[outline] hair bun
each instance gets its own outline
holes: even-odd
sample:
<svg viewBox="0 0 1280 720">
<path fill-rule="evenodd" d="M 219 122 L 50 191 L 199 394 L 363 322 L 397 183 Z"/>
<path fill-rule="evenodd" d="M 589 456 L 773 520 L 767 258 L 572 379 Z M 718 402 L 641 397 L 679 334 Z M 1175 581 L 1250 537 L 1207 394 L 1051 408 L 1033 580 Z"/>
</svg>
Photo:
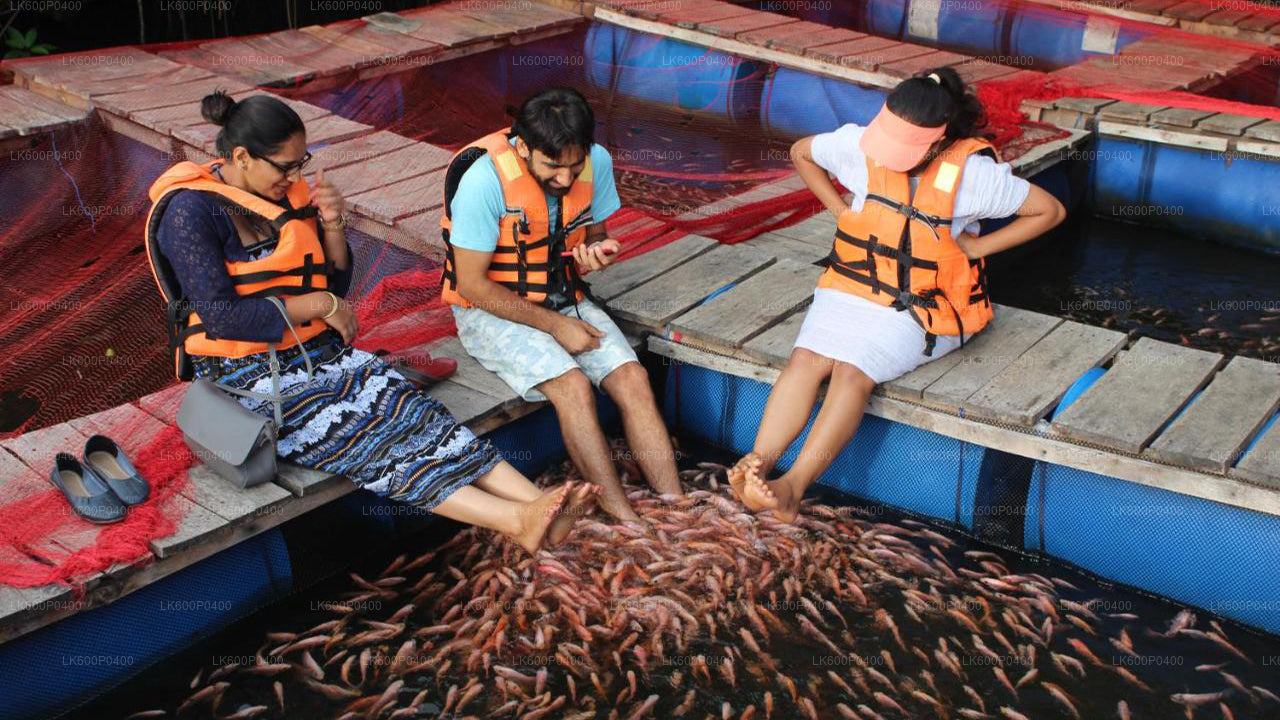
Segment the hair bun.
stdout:
<svg viewBox="0 0 1280 720">
<path fill-rule="evenodd" d="M 230 97 L 225 90 L 219 89 L 204 97 L 201 102 L 201 114 L 204 119 L 218 126 L 225 126 L 238 105 L 237 101 Z"/>
</svg>

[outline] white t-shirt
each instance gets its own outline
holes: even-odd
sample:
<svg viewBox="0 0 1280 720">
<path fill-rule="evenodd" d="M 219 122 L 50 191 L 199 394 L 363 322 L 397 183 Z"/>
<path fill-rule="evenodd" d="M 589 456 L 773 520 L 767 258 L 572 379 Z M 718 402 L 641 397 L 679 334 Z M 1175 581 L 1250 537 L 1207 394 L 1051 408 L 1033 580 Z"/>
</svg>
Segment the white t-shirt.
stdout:
<svg viewBox="0 0 1280 720">
<path fill-rule="evenodd" d="M 986 156 L 972 155 L 967 158 L 956 195 L 952 227 L 953 234 L 962 229 L 976 236 L 980 232 L 976 220 L 1007 217 L 1014 214 L 1025 201 L 1029 192 L 1030 183 L 1014 174 L 1009 163 L 998 163 Z M 811 153 L 815 162 L 837 178 L 853 195 L 851 207 L 854 211 L 860 211 L 867 195 L 868 179 L 865 154 L 857 147 L 865 127 L 849 123 L 832 132 L 815 135 L 812 140 Z"/>
</svg>

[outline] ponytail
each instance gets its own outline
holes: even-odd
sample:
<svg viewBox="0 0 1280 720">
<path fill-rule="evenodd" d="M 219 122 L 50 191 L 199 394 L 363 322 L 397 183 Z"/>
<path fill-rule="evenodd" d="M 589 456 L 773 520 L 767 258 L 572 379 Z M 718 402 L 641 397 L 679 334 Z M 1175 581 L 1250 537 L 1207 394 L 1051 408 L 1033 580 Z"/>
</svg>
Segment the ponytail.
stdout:
<svg viewBox="0 0 1280 720">
<path fill-rule="evenodd" d="M 987 125 L 984 109 L 979 100 L 968 88 L 955 69 L 948 67 L 939 67 L 922 73 L 899 83 L 885 101 L 891 112 L 909 122 L 925 127 L 935 127 L 946 124 L 945 138 L 948 142 L 971 137 L 992 137 L 981 130 Z"/>
</svg>

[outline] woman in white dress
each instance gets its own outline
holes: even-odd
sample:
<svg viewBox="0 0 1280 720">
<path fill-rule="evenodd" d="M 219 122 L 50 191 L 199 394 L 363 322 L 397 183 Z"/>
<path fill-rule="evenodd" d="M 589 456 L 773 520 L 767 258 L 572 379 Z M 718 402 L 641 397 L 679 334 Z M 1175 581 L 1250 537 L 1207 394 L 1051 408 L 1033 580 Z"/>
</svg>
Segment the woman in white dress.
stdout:
<svg viewBox="0 0 1280 720">
<path fill-rule="evenodd" d="M 998 162 L 992 145 L 980 134 L 985 122 L 982 106 L 953 69 L 939 68 L 900 82 L 869 126 L 847 124 L 834 131 L 800 139 L 791 147 L 792 160 L 808 187 L 839 221 L 829 269 L 821 277 L 788 363 L 772 389 L 752 450 L 731 469 L 729 481 L 741 501 L 753 511 L 771 510 L 784 521 L 795 520 L 804 491 L 824 472 L 856 431 L 874 386 L 898 377 L 961 346 L 993 318 L 982 257 L 1028 242 L 1063 221 L 1066 209 L 1049 193 L 1012 174 L 1010 165 Z M 778 479 L 768 479 L 775 462 L 805 427 L 823 381 L 830 381 L 824 402 L 795 462 Z M 1005 227 L 979 237 L 978 219 L 1019 216 Z M 854 195 L 847 206 L 827 173 L 832 174 Z"/>
</svg>

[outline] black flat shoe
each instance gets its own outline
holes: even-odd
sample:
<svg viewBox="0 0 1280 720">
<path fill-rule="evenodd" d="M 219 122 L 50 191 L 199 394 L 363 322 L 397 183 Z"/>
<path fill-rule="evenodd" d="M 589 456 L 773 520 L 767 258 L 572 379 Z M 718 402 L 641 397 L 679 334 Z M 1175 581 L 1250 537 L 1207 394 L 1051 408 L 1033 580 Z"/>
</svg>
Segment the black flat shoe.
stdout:
<svg viewBox="0 0 1280 720">
<path fill-rule="evenodd" d="M 90 467 L 125 504 L 130 506 L 139 504 L 146 500 L 150 492 L 149 484 L 143 479 L 124 453 L 115 442 L 103 435 L 94 435 L 88 439 L 84 448 L 85 464 Z"/>
<path fill-rule="evenodd" d="M 93 523 L 104 524 L 116 522 L 124 518 L 127 510 L 124 503 L 93 470 L 68 453 L 57 453 L 50 477 L 51 483 L 62 492 L 75 512 L 83 518 Z"/>
</svg>

